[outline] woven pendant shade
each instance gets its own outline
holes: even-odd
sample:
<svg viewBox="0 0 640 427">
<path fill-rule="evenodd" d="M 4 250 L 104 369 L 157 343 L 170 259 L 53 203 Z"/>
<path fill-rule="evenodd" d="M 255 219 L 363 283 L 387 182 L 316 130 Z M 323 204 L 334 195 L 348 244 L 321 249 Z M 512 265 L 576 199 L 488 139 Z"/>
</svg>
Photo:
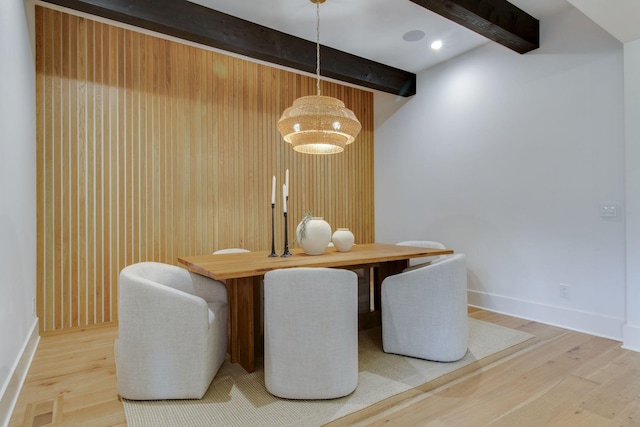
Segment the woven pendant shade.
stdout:
<svg viewBox="0 0 640 427">
<path fill-rule="evenodd" d="M 317 24 L 316 61 L 317 95 L 300 97 L 294 101 L 292 106 L 284 111 L 277 125 L 278 130 L 286 142 L 291 143 L 295 151 L 308 154 L 333 154 L 342 152 L 345 146 L 353 142 L 361 130 L 361 125 L 353 112 L 344 106 L 343 102 L 333 97 L 321 96 L 320 87 L 320 27 L 319 4 L 325 0 L 311 0 L 312 4 L 316 2 Z"/>
<path fill-rule="evenodd" d="M 346 108 L 343 102 L 333 97 L 315 95 L 302 97 L 294 101 L 293 105 L 285 110 L 280 119 L 277 126 L 285 141 L 292 144 L 294 150 L 305 154 L 330 154 L 339 153 L 344 150 L 345 145 L 352 143 L 361 129 L 361 125 L 352 111 Z"/>
</svg>

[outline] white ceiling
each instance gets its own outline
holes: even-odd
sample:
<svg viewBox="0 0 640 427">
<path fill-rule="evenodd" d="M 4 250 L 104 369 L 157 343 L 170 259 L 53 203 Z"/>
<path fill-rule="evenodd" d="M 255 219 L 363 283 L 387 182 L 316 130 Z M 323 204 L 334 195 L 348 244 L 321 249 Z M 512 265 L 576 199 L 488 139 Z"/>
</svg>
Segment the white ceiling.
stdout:
<svg viewBox="0 0 640 427">
<path fill-rule="evenodd" d="M 463 53 L 489 41 L 484 37 L 419 6 L 408 0 L 328 0 L 320 6 L 320 40 L 321 44 L 407 71 L 415 73 Z M 315 42 L 316 38 L 316 5 L 308 0 L 189 0 L 202 5 L 274 29 Z M 623 43 L 640 38 L 640 0 L 510 0 L 510 2 L 539 20 L 573 6 L 581 11 Z M 424 32 L 425 37 L 417 41 L 404 41 L 403 34 L 416 30 Z M 431 42 L 438 39 L 443 41 L 443 47 L 438 52 L 430 48 Z"/>
<path fill-rule="evenodd" d="M 320 6 L 320 43 L 325 45 L 410 72 L 417 72 L 465 52 L 487 42 L 486 38 L 413 3 L 408 0 L 328 0 Z M 292 35 L 316 42 L 316 5 L 309 0 L 190 0 L 196 3 Z M 538 19 L 570 7 L 568 0 L 510 0 L 513 4 Z M 422 40 L 410 42 L 403 40 L 403 34 L 415 30 L 423 31 L 426 35 Z M 437 39 L 443 40 L 443 47 L 438 51 L 431 50 L 430 43 Z"/>
<path fill-rule="evenodd" d="M 624 43 L 640 39 L 640 0 L 569 0 L 574 6 L 611 34 L 620 41 Z"/>
</svg>

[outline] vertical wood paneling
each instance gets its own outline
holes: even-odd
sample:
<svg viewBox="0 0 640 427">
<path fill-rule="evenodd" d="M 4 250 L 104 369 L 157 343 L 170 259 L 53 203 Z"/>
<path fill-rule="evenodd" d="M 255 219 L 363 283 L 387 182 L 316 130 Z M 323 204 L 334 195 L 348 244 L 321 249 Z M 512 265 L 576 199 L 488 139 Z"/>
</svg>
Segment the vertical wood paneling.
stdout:
<svg viewBox="0 0 640 427">
<path fill-rule="evenodd" d="M 43 332 L 117 321 L 117 280 L 119 271 L 128 264 L 149 260 L 175 264 L 177 256 L 207 253 L 226 247 L 242 247 L 252 250 L 271 250 L 271 176 L 277 176 L 276 217 L 276 251 L 283 251 L 282 188 L 287 167 L 290 171 L 289 236 L 292 242 L 298 221 L 308 211 L 323 217 L 335 228 L 350 227 L 359 243 L 374 242 L 373 183 L 373 93 L 322 81 L 322 93 L 340 98 L 353 110 L 364 126 L 359 138 L 339 156 L 312 156 L 296 153 L 279 136 L 276 125 L 281 113 L 298 97 L 316 93 L 315 79 L 213 52 L 88 20 L 38 6 L 36 17 L 36 47 L 38 243 L 38 314 Z"/>
<path fill-rule="evenodd" d="M 37 211 L 37 250 L 36 257 L 37 265 L 40 269 L 40 278 L 48 277 L 46 249 L 45 241 L 48 230 L 46 223 L 47 215 L 45 214 L 47 205 L 46 197 L 43 193 L 48 180 L 46 176 L 47 171 L 44 166 L 45 165 L 46 147 L 38 145 L 36 152 L 36 159 L 37 171 L 36 181 L 38 189 L 40 189 L 36 207 Z M 37 44 L 41 47 L 36 52 L 36 69 L 44 69 L 43 63 L 46 62 L 44 58 L 46 54 L 46 45 L 43 39 L 45 35 L 43 27 L 44 21 L 42 14 L 42 9 L 36 9 L 36 32 L 38 39 Z M 37 117 L 44 117 L 43 110 L 45 107 L 45 96 L 44 92 L 46 85 L 46 73 L 41 73 L 36 76 L 36 99 Z M 37 305 L 36 312 L 41 324 L 46 322 L 43 304 L 45 300 L 44 286 L 38 286 L 36 290 L 36 295 Z M 47 123 L 42 122 L 36 129 L 36 137 L 39 144 L 45 140 L 47 133 Z"/>
</svg>

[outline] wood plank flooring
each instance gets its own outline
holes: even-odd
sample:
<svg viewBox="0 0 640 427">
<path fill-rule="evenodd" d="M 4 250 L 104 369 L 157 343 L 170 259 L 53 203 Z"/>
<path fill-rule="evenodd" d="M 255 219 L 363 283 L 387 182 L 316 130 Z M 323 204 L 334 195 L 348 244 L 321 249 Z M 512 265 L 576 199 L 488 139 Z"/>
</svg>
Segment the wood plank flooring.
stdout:
<svg viewBox="0 0 640 427">
<path fill-rule="evenodd" d="M 470 308 L 471 317 L 532 333 L 536 336 L 534 343 L 512 355 L 497 361 L 454 381 L 444 384 L 426 384 L 333 422 L 331 426 L 361 425 L 382 426 L 525 426 L 529 427 L 540 426 L 640 426 L 640 353 L 621 349 L 618 342 L 482 310 Z M 117 334 L 117 326 L 104 327 L 42 337 L 41 341 L 9 426 L 126 426 L 122 404 L 117 397 L 116 376 L 113 353 L 113 342 Z"/>
</svg>

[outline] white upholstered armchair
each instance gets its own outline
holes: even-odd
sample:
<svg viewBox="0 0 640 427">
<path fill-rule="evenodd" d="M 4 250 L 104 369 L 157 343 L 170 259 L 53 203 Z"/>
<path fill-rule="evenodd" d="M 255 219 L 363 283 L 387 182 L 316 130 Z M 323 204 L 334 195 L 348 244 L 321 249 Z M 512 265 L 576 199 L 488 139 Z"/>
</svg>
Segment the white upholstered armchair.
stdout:
<svg viewBox="0 0 640 427">
<path fill-rule="evenodd" d="M 397 245 L 404 246 L 410 246 L 426 248 L 441 249 L 446 249 L 445 245 L 439 242 L 431 241 L 412 240 L 410 241 L 406 241 L 398 242 Z M 450 255 L 442 255 L 440 256 L 434 256 L 417 258 L 413 258 L 409 260 L 409 267 L 413 267 L 431 264 L 441 260 L 449 256 Z"/>
<path fill-rule="evenodd" d="M 458 360 L 466 354 L 468 343 L 467 286 L 466 257 L 462 254 L 456 254 L 437 263 L 390 276 L 383 280 L 381 294 L 381 305 L 383 348 L 385 352 L 399 354 L 423 359 L 446 362 Z"/>
<path fill-rule="evenodd" d="M 226 356 L 227 336 L 227 293 L 225 285 L 220 282 L 192 273 L 180 267 L 154 262 L 144 262 L 125 267 L 119 275 L 119 335 L 115 345 L 116 364 L 119 394 L 126 399 L 141 400 L 202 398 Z"/>
<path fill-rule="evenodd" d="M 265 297 L 264 364 L 265 384 L 268 391 L 275 396 L 292 399 L 329 399 L 344 396 L 354 391 L 358 381 L 358 279 L 356 273 L 348 270 L 325 268 L 292 268 L 272 271 L 265 274 L 264 287 Z"/>
<path fill-rule="evenodd" d="M 220 249 L 213 252 L 214 255 L 219 254 L 239 253 L 243 253 L 250 252 L 249 250 L 242 248 L 227 248 L 223 249 Z"/>
</svg>

